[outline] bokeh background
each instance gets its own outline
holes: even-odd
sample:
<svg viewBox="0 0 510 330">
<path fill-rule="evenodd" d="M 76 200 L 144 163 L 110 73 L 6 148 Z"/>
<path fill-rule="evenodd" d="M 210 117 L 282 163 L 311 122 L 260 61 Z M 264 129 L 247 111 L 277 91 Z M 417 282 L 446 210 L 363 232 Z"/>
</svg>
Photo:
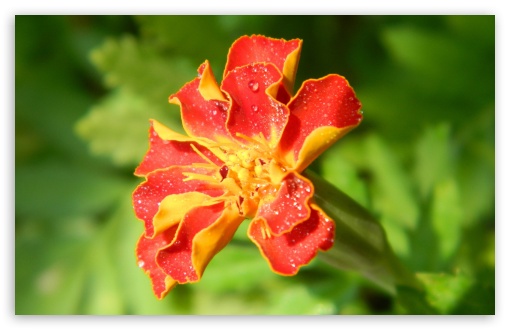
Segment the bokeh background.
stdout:
<svg viewBox="0 0 510 330">
<path fill-rule="evenodd" d="M 15 314 L 412 314 L 420 311 L 439 314 L 495 314 L 495 16 L 275 16 L 15 16 Z M 133 215 L 129 194 L 142 181 L 131 174 L 148 147 L 148 118 L 154 118 L 181 132 L 178 107 L 167 103 L 167 97 L 196 76 L 196 68 L 208 58 L 219 81 L 231 43 L 243 34 L 261 34 L 277 38 L 302 38 L 303 45 L 296 86 L 306 79 L 337 73 L 347 78 L 363 104 L 364 122 L 320 157 L 311 168 L 371 211 L 384 227 L 394 251 L 408 268 L 417 273 L 426 285 L 427 308 L 415 307 L 403 297 L 389 294 L 354 272 L 338 271 L 317 258 L 292 278 L 273 274 L 255 246 L 248 241 L 243 226 L 232 241 L 209 265 L 200 283 L 176 287 L 162 302 L 153 297 L 149 280 L 136 265 L 134 246 L 144 227 Z"/>
</svg>

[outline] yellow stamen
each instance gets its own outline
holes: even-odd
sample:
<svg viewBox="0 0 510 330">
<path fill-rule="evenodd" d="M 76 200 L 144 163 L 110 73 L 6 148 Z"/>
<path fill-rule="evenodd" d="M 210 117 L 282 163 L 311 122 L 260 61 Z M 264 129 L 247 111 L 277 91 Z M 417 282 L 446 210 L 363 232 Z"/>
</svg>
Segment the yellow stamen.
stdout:
<svg viewBox="0 0 510 330">
<path fill-rule="evenodd" d="M 191 144 L 190 144 L 193 150 L 203 159 L 208 163 L 212 165 L 216 168 L 219 166 L 217 165 L 213 162 L 195 147 L 195 145 Z"/>
<path fill-rule="evenodd" d="M 213 183 L 218 184 L 219 184 L 219 180 L 213 176 L 201 174 L 190 172 L 183 172 L 183 176 L 184 174 L 186 177 L 183 181 L 199 180 Z"/>
</svg>

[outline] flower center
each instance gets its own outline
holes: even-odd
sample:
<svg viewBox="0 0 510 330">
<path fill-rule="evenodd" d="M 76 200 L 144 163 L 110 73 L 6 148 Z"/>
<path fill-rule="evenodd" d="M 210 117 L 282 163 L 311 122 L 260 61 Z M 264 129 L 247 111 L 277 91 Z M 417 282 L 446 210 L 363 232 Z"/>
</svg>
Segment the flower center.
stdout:
<svg viewBox="0 0 510 330">
<path fill-rule="evenodd" d="M 220 167 L 211 161 L 196 148 L 195 150 L 208 164 L 193 164 L 198 167 L 217 168 L 218 170 L 215 175 L 211 176 L 194 173 L 184 173 L 188 177 L 184 180 L 200 180 L 222 185 L 230 193 L 219 198 L 236 202 L 240 214 L 246 217 L 253 217 L 258 209 L 259 202 L 263 199 L 273 199 L 287 170 L 278 161 L 274 154 L 274 152 L 262 134 L 258 137 L 252 138 L 239 134 L 237 135 L 248 142 L 243 145 L 232 143 L 210 146 L 216 150 L 215 154 L 224 161 L 224 165 Z"/>
<path fill-rule="evenodd" d="M 237 150 L 227 151 L 225 164 L 220 171 L 223 179 L 222 182 L 230 191 L 233 195 L 237 196 L 237 202 L 240 212 L 244 215 L 248 217 L 254 216 L 261 198 L 274 194 L 277 189 L 277 184 L 271 180 L 271 168 L 277 165 L 275 160 L 269 151 L 256 144 L 250 147 L 238 149 Z"/>
</svg>

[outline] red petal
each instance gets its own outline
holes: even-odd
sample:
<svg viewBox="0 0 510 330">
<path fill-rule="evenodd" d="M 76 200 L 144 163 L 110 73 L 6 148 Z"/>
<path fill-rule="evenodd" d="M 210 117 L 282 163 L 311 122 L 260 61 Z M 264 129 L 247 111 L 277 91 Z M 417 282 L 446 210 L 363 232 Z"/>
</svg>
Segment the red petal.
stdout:
<svg viewBox="0 0 510 330">
<path fill-rule="evenodd" d="M 262 254 L 268 261 L 273 271 L 283 275 L 293 275 L 297 273 L 300 267 L 307 264 L 315 257 L 319 250 L 325 251 L 332 247 L 334 238 L 334 222 L 327 217 L 319 208 L 312 204 L 312 211 L 309 219 L 295 226 L 291 232 L 278 236 L 268 236 L 264 221 L 260 220 L 253 221 L 250 225 L 249 232 L 249 236 L 259 248 Z"/>
<path fill-rule="evenodd" d="M 244 36 L 236 40 L 230 48 L 224 73 L 224 78 L 234 69 L 248 64 L 257 63 L 273 63 L 285 77 L 283 82 L 286 87 L 288 92 L 292 94 L 292 89 L 299 59 L 302 41 L 298 39 L 287 41 L 283 39 L 275 39 L 262 36 L 252 35 L 254 36 Z"/>
<path fill-rule="evenodd" d="M 213 175 L 214 171 L 209 169 L 184 166 L 177 166 L 158 171 L 152 172 L 147 176 L 146 181 L 139 185 L 133 193 L 132 197 L 135 213 L 138 218 L 145 222 L 145 235 L 151 238 L 154 234 L 154 230 L 152 220 L 158 210 L 160 202 L 168 195 L 195 191 L 203 193 L 213 197 L 217 197 L 223 194 L 223 190 L 216 186 L 204 181 L 196 180 L 183 181 L 186 177 L 182 172 L 191 172 L 209 175 Z"/>
<path fill-rule="evenodd" d="M 202 137 L 217 141 L 219 137 L 228 136 L 225 125 L 227 116 L 228 102 L 214 99 L 206 100 L 199 91 L 201 76 L 193 80 L 182 87 L 181 90 L 169 97 L 169 102 L 177 104 L 181 106 L 181 111 L 183 126 L 188 135 L 194 137 Z M 207 62 L 198 69 L 200 75 L 205 69 Z"/>
<path fill-rule="evenodd" d="M 185 216 L 178 229 L 177 235 L 172 244 L 164 249 L 160 250 L 156 258 L 158 264 L 161 268 L 166 273 L 181 284 L 189 282 L 195 282 L 199 280 L 205 268 L 214 255 L 218 253 L 231 239 L 243 219 L 239 217 L 237 209 L 225 208 L 224 202 L 212 205 L 199 207 L 193 209 Z"/>
<path fill-rule="evenodd" d="M 188 141 L 175 141 L 162 139 L 158 134 L 151 123 L 149 134 L 150 146 L 142 162 L 135 171 L 135 175 L 141 176 L 149 173 L 155 170 L 177 165 L 190 165 L 194 163 L 203 163 L 207 162 L 190 146 L 192 145 L 210 160 L 219 165 L 223 163 L 206 148 L 196 143 Z"/>
<path fill-rule="evenodd" d="M 276 145 L 287 122 L 289 111 L 284 104 L 280 103 L 270 96 L 272 90 L 266 91 L 271 86 L 275 86 L 282 77 L 280 72 L 272 65 L 268 65 L 258 63 L 231 70 L 222 83 L 222 89 L 229 94 L 232 100 L 232 105 L 227 123 L 227 127 L 232 136 L 245 144 L 247 141 L 238 137 L 235 133 L 240 133 L 249 137 L 258 137 L 261 132 L 265 139 Z"/>
<path fill-rule="evenodd" d="M 264 218 L 272 234 L 279 235 L 284 232 L 288 232 L 293 226 L 306 220 L 310 217 L 310 208 L 308 204 L 309 199 L 313 196 L 313 186 L 309 180 L 296 173 L 289 173 L 284 179 L 274 199 L 268 203 L 262 203 L 259 207 L 255 220 L 259 217 Z"/>
<path fill-rule="evenodd" d="M 329 75 L 321 79 L 305 81 L 295 97 L 288 106 L 291 112 L 290 118 L 281 140 L 280 148 L 283 154 L 288 153 L 291 157 L 291 161 L 301 170 L 310 164 L 316 157 L 350 129 L 358 125 L 362 118 L 360 111 L 361 105 L 353 90 L 345 78 L 337 75 Z M 317 128 L 328 127 L 335 128 L 326 134 L 317 136 L 304 148 L 305 141 Z"/>
<path fill-rule="evenodd" d="M 146 274 L 150 277 L 153 290 L 158 299 L 161 299 L 178 283 L 173 280 L 159 268 L 156 262 L 156 255 L 159 250 L 169 244 L 173 240 L 177 227 L 175 226 L 157 236 L 152 239 L 146 238 L 144 234 L 140 238 L 137 245 L 136 251 L 138 266 L 143 269 Z"/>
</svg>

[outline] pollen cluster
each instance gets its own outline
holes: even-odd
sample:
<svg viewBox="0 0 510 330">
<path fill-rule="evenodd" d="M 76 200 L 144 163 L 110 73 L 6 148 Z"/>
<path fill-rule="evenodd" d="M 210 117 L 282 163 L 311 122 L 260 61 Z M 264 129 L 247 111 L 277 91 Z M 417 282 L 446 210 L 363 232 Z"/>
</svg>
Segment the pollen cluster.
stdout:
<svg viewBox="0 0 510 330">
<path fill-rule="evenodd" d="M 276 168 L 284 168 L 278 165 L 271 152 L 264 143 L 254 143 L 250 147 L 232 148 L 223 149 L 226 157 L 225 164 L 220 170 L 221 177 L 221 183 L 229 190 L 232 195 L 236 196 L 236 202 L 239 208 L 240 213 L 248 217 L 254 216 L 261 198 L 271 198 L 276 192 L 280 183 L 274 180 L 273 174 Z"/>
</svg>

